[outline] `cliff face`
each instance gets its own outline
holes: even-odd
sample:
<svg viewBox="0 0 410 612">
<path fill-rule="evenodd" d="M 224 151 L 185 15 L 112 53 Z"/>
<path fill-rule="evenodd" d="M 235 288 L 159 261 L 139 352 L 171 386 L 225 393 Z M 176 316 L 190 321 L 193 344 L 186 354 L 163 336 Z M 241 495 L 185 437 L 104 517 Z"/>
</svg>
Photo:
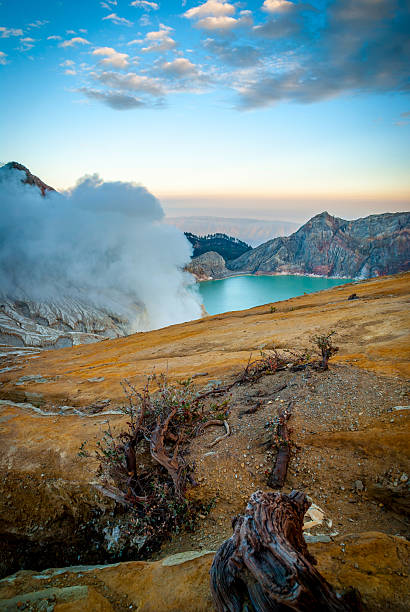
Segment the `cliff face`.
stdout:
<svg viewBox="0 0 410 612">
<path fill-rule="evenodd" d="M 410 213 L 390 213 L 375 215 L 352 221 L 347 221 L 330 215 L 325 212 L 312 218 L 296 232 L 287 238 L 280 237 L 267 242 L 241 256 L 228 264 L 229 269 L 242 272 L 262 273 L 315 274 L 325 276 L 336 276 L 352 278 L 366 278 L 405 271 L 410 268 L 410 251 L 409 242 Z"/>
<path fill-rule="evenodd" d="M 210 251 L 192 259 L 190 264 L 185 268 L 190 272 L 199 280 L 221 279 L 230 274 L 225 265 L 225 261 L 223 257 L 214 251 Z"/>
</svg>

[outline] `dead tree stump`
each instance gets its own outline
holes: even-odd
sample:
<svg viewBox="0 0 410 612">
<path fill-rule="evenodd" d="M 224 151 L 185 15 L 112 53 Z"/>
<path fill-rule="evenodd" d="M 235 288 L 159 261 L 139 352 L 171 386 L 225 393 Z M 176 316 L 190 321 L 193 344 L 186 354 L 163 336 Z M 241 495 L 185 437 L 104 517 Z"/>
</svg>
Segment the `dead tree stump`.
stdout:
<svg viewBox="0 0 410 612">
<path fill-rule="evenodd" d="M 352 604 L 350 599 L 338 596 L 328 582 L 322 577 L 314 566 L 317 562 L 308 551 L 302 532 L 304 514 L 310 505 L 304 493 L 293 490 L 289 495 L 258 491 L 253 493 L 247 506 L 245 515 L 236 517 L 233 522 L 233 536 L 224 542 L 216 554 L 210 572 L 213 601 L 218 612 L 270 612 L 290 610 L 304 612 L 352 612 L 360 609 L 359 599 Z"/>
</svg>

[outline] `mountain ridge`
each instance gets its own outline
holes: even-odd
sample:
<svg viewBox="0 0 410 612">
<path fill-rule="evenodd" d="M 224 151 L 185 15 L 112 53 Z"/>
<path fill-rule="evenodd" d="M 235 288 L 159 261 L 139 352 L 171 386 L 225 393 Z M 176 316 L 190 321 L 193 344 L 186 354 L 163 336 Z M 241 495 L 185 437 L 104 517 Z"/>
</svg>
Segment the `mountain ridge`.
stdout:
<svg viewBox="0 0 410 612">
<path fill-rule="evenodd" d="M 227 266 L 231 271 L 258 274 L 310 274 L 329 277 L 368 278 L 406 271 L 410 268 L 410 251 L 409 242 L 410 213 L 385 213 L 366 217 L 351 221 L 335 217 L 325 211 L 313 217 L 294 233 L 287 237 L 277 237 L 245 253 L 235 260 L 228 262 Z"/>
</svg>

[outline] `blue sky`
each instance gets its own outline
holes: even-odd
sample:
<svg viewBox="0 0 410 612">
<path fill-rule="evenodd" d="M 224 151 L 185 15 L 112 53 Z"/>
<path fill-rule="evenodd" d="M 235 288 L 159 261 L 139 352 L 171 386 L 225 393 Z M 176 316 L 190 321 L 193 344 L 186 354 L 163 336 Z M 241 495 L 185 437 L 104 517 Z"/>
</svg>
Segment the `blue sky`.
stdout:
<svg viewBox="0 0 410 612">
<path fill-rule="evenodd" d="M 409 4 L 400 0 L 348 0 L 301 2 L 282 0 L 227 1 L 165 0 L 10 1 L 0 1 L 1 161 L 18 160 L 56 188 L 66 188 L 86 173 L 98 172 L 104 179 L 131 180 L 143 184 L 170 208 L 202 213 L 304 219 L 325 208 L 341 216 L 352 217 L 373 212 L 408 209 L 410 111 L 408 69 L 410 63 Z"/>
</svg>

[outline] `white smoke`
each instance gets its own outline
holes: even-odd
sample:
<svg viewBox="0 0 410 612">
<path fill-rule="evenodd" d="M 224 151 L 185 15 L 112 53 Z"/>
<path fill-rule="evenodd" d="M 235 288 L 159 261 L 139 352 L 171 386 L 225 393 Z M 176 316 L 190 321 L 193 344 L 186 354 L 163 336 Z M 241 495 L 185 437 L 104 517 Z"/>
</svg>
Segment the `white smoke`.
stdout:
<svg viewBox="0 0 410 612">
<path fill-rule="evenodd" d="M 143 187 L 133 183 L 105 182 L 97 175 L 87 176 L 79 180 L 75 187 L 66 193 L 48 192 L 45 198 L 37 187 L 21 183 L 26 175 L 17 169 L 0 170 L 0 293 L 10 298 L 44 302 L 50 301 L 57 302 L 67 298 L 80 300 L 129 320 L 129 332 L 152 329 L 201 317 L 201 303 L 191 275 L 182 270 L 190 258 L 192 248 L 181 231 L 162 222 L 164 215 L 160 202 Z"/>
</svg>

